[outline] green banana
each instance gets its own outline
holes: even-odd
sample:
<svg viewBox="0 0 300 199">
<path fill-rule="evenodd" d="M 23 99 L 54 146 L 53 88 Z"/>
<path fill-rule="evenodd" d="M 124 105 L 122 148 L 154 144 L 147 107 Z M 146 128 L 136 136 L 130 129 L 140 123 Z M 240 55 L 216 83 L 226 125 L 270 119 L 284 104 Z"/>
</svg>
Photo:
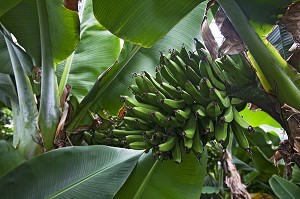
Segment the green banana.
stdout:
<svg viewBox="0 0 300 199">
<path fill-rule="evenodd" d="M 160 112 L 158 111 L 152 111 L 154 112 L 150 113 L 155 121 L 162 127 L 167 127 L 168 125 L 168 123 L 167 116 L 166 116 Z"/>
<path fill-rule="evenodd" d="M 180 90 L 180 93 L 182 98 L 185 102 L 187 105 L 192 105 L 194 101 L 194 100 L 189 93 L 188 93 L 184 90 Z"/>
<path fill-rule="evenodd" d="M 145 71 L 144 70 L 145 77 L 149 79 L 152 83 L 156 89 L 163 93 L 166 97 L 171 98 L 173 97 L 166 91 L 166 90 L 162 88 L 161 84 L 162 82 L 159 83 L 159 82 L 154 79 L 152 75 Z"/>
<path fill-rule="evenodd" d="M 191 114 L 189 119 L 187 121 L 183 128 L 183 130 L 182 135 L 183 135 L 188 138 L 192 139 L 193 138 L 196 131 L 197 125 L 197 121 L 194 115 L 192 114 Z"/>
<path fill-rule="evenodd" d="M 189 51 L 189 55 L 192 60 L 193 60 L 197 63 L 199 63 L 201 60 L 201 58 L 193 52 Z"/>
<path fill-rule="evenodd" d="M 193 144 L 193 139 L 189 138 L 185 136 L 183 137 L 184 145 L 186 148 L 187 149 L 191 149 Z"/>
<path fill-rule="evenodd" d="M 126 115 L 123 119 L 124 123 L 126 123 L 128 127 L 128 128 L 133 129 L 139 130 L 138 129 L 144 130 L 148 130 L 152 128 L 151 124 L 145 121 L 138 118 L 131 117 L 127 116 Z"/>
<path fill-rule="evenodd" d="M 175 116 L 178 121 L 186 121 L 188 118 L 189 120 L 189 118 L 191 114 L 191 108 L 190 106 L 186 106 L 184 110 L 180 109 L 175 110 Z"/>
<path fill-rule="evenodd" d="M 201 119 L 202 118 L 206 117 L 206 113 L 205 109 L 202 105 L 198 104 L 196 104 L 192 106 L 192 111 L 195 113 L 196 117 Z"/>
<path fill-rule="evenodd" d="M 141 135 L 145 132 L 142 130 L 133 130 L 117 129 L 113 129 L 112 132 L 113 135 L 118 138 L 121 137 L 125 137 L 127 135 Z"/>
<path fill-rule="evenodd" d="M 144 91 L 145 90 L 141 90 L 137 85 L 132 85 L 128 87 L 132 92 L 134 95 L 142 95 Z"/>
<path fill-rule="evenodd" d="M 189 62 L 185 63 L 185 62 L 179 55 L 175 55 L 174 59 L 174 63 L 175 61 L 177 64 L 177 66 L 178 64 L 183 71 L 185 67 L 188 63 Z"/>
<path fill-rule="evenodd" d="M 244 129 L 242 128 L 240 128 L 239 123 L 238 125 L 235 121 L 229 124 L 231 124 L 233 134 L 235 139 L 240 147 L 246 150 L 250 150 L 248 149 L 250 148 L 248 140 L 244 132 Z"/>
<path fill-rule="evenodd" d="M 224 114 L 220 117 L 219 121 L 221 124 L 228 123 L 232 122 L 233 118 L 233 108 L 231 104 L 226 110 L 225 108 Z"/>
<path fill-rule="evenodd" d="M 189 64 L 190 60 L 189 54 L 188 53 L 185 47 L 183 45 L 180 51 L 180 58 L 182 58 L 182 60 L 183 60 L 185 64 Z"/>
<path fill-rule="evenodd" d="M 227 136 L 228 127 L 228 123 L 220 124 L 221 123 L 216 123 L 214 133 L 215 139 L 219 142 L 224 142 L 226 140 Z"/>
<path fill-rule="evenodd" d="M 167 67 L 168 66 L 162 65 L 161 64 L 160 69 L 161 73 L 163 78 L 172 85 L 175 86 L 180 86 L 176 80 L 175 78 Z"/>
<path fill-rule="evenodd" d="M 134 142 L 141 141 L 145 141 L 145 137 L 141 134 L 139 135 L 129 135 L 125 136 L 125 140 L 127 144 Z"/>
<path fill-rule="evenodd" d="M 169 116 L 167 117 L 168 123 L 170 126 L 170 127 L 175 128 L 182 127 L 184 125 L 184 121 L 182 121 L 176 120 L 178 119 L 174 116 Z"/>
<path fill-rule="evenodd" d="M 199 83 L 200 90 L 201 94 L 202 92 L 205 97 L 209 97 L 210 89 L 213 88 L 213 87 L 210 81 L 207 77 L 203 77 L 203 79 L 202 77 Z"/>
<path fill-rule="evenodd" d="M 150 113 L 154 111 L 155 111 L 155 110 L 142 107 L 129 107 L 128 106 L 127 111 L 129 115 L 129 116 L 139 118 L 146 121 L 153 121 L 151 116 Z"/>
<path fill-rule="evenodd" d="M 164 60 L 168 63 L 166 65 L 177 82 L 179 86 L 184 87 L 184 84 L 187 78 L 185 75 L 184 71 L 181 69 L 179 65 L 177 65 L 177 63 L 171 60 Z"/>
<path fill-rule="evenodd" d="M 168 110 L 169 110 L 169 112 L 173 113 L 174 109 L 181 109 L 185 107 L 185 105 L 186 105 L 184 100 L 183 99 L 179 100 L 165 99 L 164 99 L 160 100 L 161 107 L 162 106 Z"/>
<path fill-rule="evenodd" d="M 218 103 L 214 101 L 210 102 L 206 108 L 206 112 L 205 110 L 207 116 L 209 116 L 209 117 L 214 119 L 219 116 L 222 112 L 220 107 Z"/>
<path fill-rule="evenodd" d="M 207 63 L 208 64 L 206 60 L 202 60 L 199 62 L 199 66 L 197 67 L 199 67 L 199 71 L 202 78 L 207 77 L 205 78 L 209 78 L 206 67 Z"/>
<path fill-rule="evenodd" d="M 224 73 L 220 66 L 218 65 L 221 64 L 219 60 L 217 59 L 214 61 L 212 61 L 210 62 L 212 70 L 213 73 L 216 78 L 223 83 L 227 82 L 226 81 L 225 77 L 223 73 Z"/>
<path fill-rule="evenodd" d="M 198 85 L 201 79 L 201 78 L 193 69 L 193 68 L 187 65 L 185 68 L 185 73 L 187 77 L 193 84 Z"/>
<path fill-rule="evenodd" d="M 207 76 L 210 80 L 214 87 L 215 87 L 219 90 L 224 90 L 222 91 L 226 90 L 226 87 L 224 83 L 218 80 L 215 76 L 212 71 L 211 66 L 208 62 L 205 62 L 203 69 L 204 70 L 206 70 L 206 74 L 209 76 Z"/>
<path fill-rule="evenodd" d="M 146 73 L 149 74 L 145 71 L 143 71 L 144 76 L 143 74 L 142 78 L 143 77 L 142 81 L 143 79 L 143 84 L 146 89 L 146 91 L 150 93 L 154 93 L 156 87 L 154 85 L 150 79 L 145 76 Z"/>
<path fill-rule="evenodd" d="M 217 88 L 213 88 L 211 89 L 210 90 L 209 97 L 212 101 L 216 101 L 222 109 L 228 108 L 230 105 L 230 100 L 228 96 L 224 97 L 222 95 L 219 90 L 215 89 Z"/>
<path fill-rule="evenodd" d="M 129 143 L 128 147 L 131 149 L 138 150 L 146 150 L 151 148 L 152 146 L 151 144 L 146 141 L 138 141 L 130 143 Z"/>
<path fill-rule="evenodd" d="M 203 145 L 202 140 L 201 140 L 199 131 L 197 130 L 193 138 L 192 150 L 195 155 L 199 161 L 201 157 L 201 155 L 202 154 L 204 147 L 203 149 Z"/>
<path fill-rule="evenodd" d="M 213 121 L 207 118 L 202 118 L 204 119 L 200 119 L 200 123 L 201 125 L 204 129 L 205 134 L 211 134 L 209 133 L 214 132 L 214 125 Z"/>
<path fill-rule="evenodd" d="M 179 90 L 173 86 L 167 83 L 163 82 L 161 84 L 162 88 L 166 90 L 172 97 L 174 99 L 181 99 L 181 97 L 180 90 Z"/>
<path fill-rule="evenodd" d="M 134 73 L 135 82 L 139 89 L 143 91 L 144 92 L 148 92 L 148 89 L 144 83 L 144 76 L 141 74 Z"/>
<path fill-rule="evenodd" d="M 194 99 L 194 101 L 202 105 L 207 106 L 207 105 L 209 102 L 209 100 L 203 96 L 201 94 L 192 83 L 191 81 L 187 80 L 185 84 L 185 89 L 190 96 Z"/>
<path fill-rule="evenodd" d="M 140 96 L 144 103 L 145 102 L 146 102 L 153 105 L 157 105 L 157 98 L 156 94 L 152 93 L 144 93 Z"/>
<path fill-rule="evenodd" d="M 159 144 L 158 147 L 159 151 L 165 152 L 169 151 L 174 147 L 176 142 L 177 136 L 169 136 L 164 143 Z"/>
<path fill-rule="evenodd" d="M 177 163 L 181 163 L 182 159 L 181 150 L 180 145 L 178 139 L 175 140 L 175 144 L 174 146 L 171 150 L 172 155 L 172 159 Z"/>
<path fill-rule="evenodd" d="M 120 97 L 122 102 L 124 102 L 127 107 L 141 107 L 154 110 L 160 110 L 160 108 L 159 107 L 144 103 L 139 102 L 136 100 L 128 96 L 122 96 Z"/>
<path fill-rule="evenodd" d="M 233 107 L 233 119 L 238 125 L 241 128 L 249 132 L 253 132 L 254 130 L 252 126 L 245 120 L 242 117 L 236 109 L 237 108 Z"/>
<path fill-rule="evenodd" d="M 161 74 L 160 67 L 157 66 L 155 69 L 156 69 L 155 78 L 154 77 L 155 82 L 159 83 L 160 85 L 163 81 L 163 78 Z"/>
<path fill-rule="evenodd" d="M 161 102 L 159 101 L 166 99 L 166 97 L 163 93 L 158 90 L 155 91 L 156 97 L 157 102 Z"/>
</svg>

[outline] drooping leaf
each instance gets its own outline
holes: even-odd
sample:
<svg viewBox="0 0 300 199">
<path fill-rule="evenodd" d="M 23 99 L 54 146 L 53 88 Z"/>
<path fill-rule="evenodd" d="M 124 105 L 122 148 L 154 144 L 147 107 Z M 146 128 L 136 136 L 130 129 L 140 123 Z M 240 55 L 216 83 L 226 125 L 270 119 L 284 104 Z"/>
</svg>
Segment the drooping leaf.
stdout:
<svg viewBox="0 0 300 199">
<path fill-rule="evenodd" d="M 128 1 L 116 0 L 97 1 L 93 0 L 94 8 L 94 13 L 97 20 L 112 33 L 123 39 L 145 47 L 151 47 L 161 38 L 165 35 L 185 16 L 194 9 L 197 5 L 204 0 L 198 0 L 194 1 L 190 0 L 158 1 L 153 1 L 150 3 L 146 0 L 140 1 L 132 0 Z"/>
<path fill-rule="evenodd" d="M 125 181 L 135 165 L 143 151 L 137 151 L 101 146 L 82 146 L 80 147 L 69 147 L 52 151 L 36 157 L 30 160 L 25 162 L 10 172 L 0 179 L 0 188 L 1 198 L 47 198 L 51 197 L 64 198 L 68 197 L 75 198 L 112 198 Z"/>
<path fill-rule="evenodd" d="M 121 46 L 120 45 L 120 39 L 113 35 L 99 24 L 96 20 L 92 12 L 92 0 L 86 0 L 84 4 L 80 28 L 80 41 L 77 47 L 71 60 L 69 73 L 66 71 L 64 75 L 67 76 L 67 84 L 72 85 L 72 93 L 81 100 L 89 91 L 100 74 L 106 70 L 110 65 L 112 65 L 117 58 L 119 54 Z"/>
<path fill-rule="evenodd" d="M 9 57 L 9 55 L 6 44 L 4 37 L 1 33 L 0 35 L 0 73 L 7 74 L 13 74 L 13 71 Z"/>
<path fill-rule="evenodd" d="M 162 162 L 158 161 L 154 161 L 151 154 L 148 154 L 141 157 L 136 167 L 126 182 L 117 194 L 115 199 L 123 198 L 121 199 L 141 198 L 145 199 L 162 198 L 175 199 L 186 198 L 193 199 L 200 198 L 201 192 L 205 177 L 206 172 L 207 156 L 206 152 L 203 152 L 200 162 L 199 163 L 193 154 L 188 154 L 180 164 L 175 164 L 173 160 Z"/>
<path fill-rule="evenodd" d="M 36 1 L 28 0 L 24 0 L 21 2 L 2 16 L 0 18 L 0 22 L 17 38 L 18 42 L 21 46 L 25 48 L 28 53 L 32 58 L 35 66 L 41 66 L 41 45 L 40 34 L 39 17 L 37 8 Z M 63 7 L 63 2 L 59 0 L 51 1 L 53 0 L 46 0 L 47 4 L 47 8 L 49 16 L 50 21 L 49 26 L 51 31 L 51 35 L 50 35 L 52 43 L 51 47 L 50 47 L 53 53 L 53 58 L 55 62 L 59 62 L 65 59 L 71 54 L 78 42 L 79 32 L 79 23 L 78 14 L 75 12 L 67 9 Z"/>
<path fill-rule="evenodd" d="M 14 148 L 11 144 L 4 140 L 0 140 L 0 179 L 7 173 L 15 168 L 19 165 L 24 162 L 24 160 L 20 153 Z"/>
<path fill-rule="evenodd" d="M 291 182 L 276 175 L 273 175 L 271 179 L 269 181 L 271 187 L 274 193 L 281 199 L 295 199 L 299 198 L 300 192 L 300 188 Z"/>
</svg>

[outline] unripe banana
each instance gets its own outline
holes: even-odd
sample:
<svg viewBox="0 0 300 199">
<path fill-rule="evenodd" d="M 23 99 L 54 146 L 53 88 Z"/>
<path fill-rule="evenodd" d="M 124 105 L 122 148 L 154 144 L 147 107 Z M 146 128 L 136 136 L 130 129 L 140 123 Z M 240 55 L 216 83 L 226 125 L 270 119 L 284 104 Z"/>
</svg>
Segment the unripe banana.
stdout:
<svg viewBox="0 0 300 199">
<path fill-rule="evenodd" d="M 208 77 L 213 85 L 215 87 L 220 90 L 224 90 L 222 91 L 226 90 L 226 88 L 225 84 L 217 79 L 214 75 L 212 71 L 211 66 L 208 62 L 205 62 L 204 66 L 205 66 L 203 70 L 207 69 L 206 70 L 206 75 L 207 73 Z"/>
<path fill-rule="evenodd" d="M 189 55 L 191 59 L 195 61 L 197 63 L 199 63 L 201 60 L 202 59 L 193 52 L 189 51 Z"/>
<path fill-rule="evenodd" d="M 249 150 L 249 143 L 247 137 L 245 135 L 244 130 L 245 129 L 241 128 L 240 127 L 235 121 L 231 123 L 232 130 L 235 138 L 237 142 L 240 147 L 246 150 Z"/>
<path fill-rule="evenodd" d="M 128 107 L 127 110 L 128 114 L 133 117 L 139 118 L 146 121 L 151 121 L 149 122 L 153 121 L 151 116 L 150 113 L 154 111 L 156 110 L 153 110 L 142 107 Z"/>
<path fill-rule="evenodd" d="M 168 63 L 166 65 L 177 82 L 179 86 L 184 87 L 184 84 L 187 78 L 186 77 L 184 72 L 177 63 L 171 60 L 164 60 Z"/>
<path fill-rule="evenodd" d="M 139 135 L 129 135 L 125 136 L 126 143 L 128 144 L 134 142 L 141 141 L 145 141 L 145 137 L 141 134 Z"/>
<path fill-rule="evenodd" d="M 139 102 L 136 100 L 128 96 L 122 96 L 120 97 L 122 102 L 124 102 L 126 106 L 131 107 L 141 107 L 153 110 L 160 110 L 159 107 L 144 103 Z"/>
<path fill-rule="evenodd" d="M 134 129 L 138 130 L 139 129 L 143 130 L 147 130 L 151 129 L 152 125 L 149 123 L 145 121 L 138 118 L 131 117 L 125 116 L 123 119 L 124 121 L 130 129 Z"/>
<path fill-rule="evenodd" d="M 182 98 L 185 102 L 187 105 L 192 105 L 194 101 L 194 100 L 189 93 L 188 94 L 185 90 L 181 90 L 180 93 Z"/>
<path fill-rule="evenodd" d="M 178 139 L 175 140 L 175 145 L 171 150 L 173 160 L 177 163 L 181 163 L 182 159 L 181 150 Z"/>
<path fill-rule="evenodd" d="M 182 135 L 183 135 L 188 138 L 192 139 L 196 131 L 197 125 L 197 121 L 194 115 L 192 114 L 191 114 L 189 119 L 187 121 L 183 128 L 183 130 Z"/>
<path fill-rule="evenodd" d="M 210 98 L 212 100 L 217 102 L 222 109 L 228 108 L 230 105 L 230 100 L 228 96 L 227 95 L 224 99 L 222 96 L 220 92 L 220 91 L 215 88 L 214 88 L 210 89 L 209 99 Z"/>
<path fill-rule="evenodd" d="M 199 76 L 191 67 L 187 65 L 185 68 L 185 73 L 187 77 L 193 84 L 198 85 L 201 79 L 201 77 L 199 77 Z"/>
<path fill-rule="evenodd" d="M 220 107 L 217 102 L 213 101 L 211 102 L 210 102 L 206 108 L 206 115 L 213 119 L 217 118 L 222 112 L 220 108 Z"/>
<path fill-rule="evenodd" d="M 206 116 L 206 112 L 204 107 L 203 106 L 199 104 L 196 104 L 192 106 L 192 110 L 195 114 L 197 118 L 201 118 L 200 119 L 205 117 Z"/>
<path fill-rule="evenodd" d="M 144 76 L 140 74 L 136 74 L 136 73 L 132 76 L 134 76 L 137 87 L 138 85 L 139 90 L 142 90 L 144 92 L 149 92 L 147 87 L 144 83 Z"/>
<path fill-rule="evenodd" d="M 228 123 L 232 122 L 233 118 L 233 107 L 231 105 L 223 112 L 225 113 L 221 116 L 219 121 L 221 124 Z"/>
<path fill-rule="evenodd" d="M 184 121 L 180 121 L 174 116 L 169 116 L 168 118 L 167 116 L 168 124 L 171 126 L 169 127 L 175 128 L 182 127 L 184 125 Z"/>
<path fill-rule="evenodd" d="M 161 84 L 163 82 L 163 78 L 161 74 L 160 67 L 158 67 L 157 65 L 156 70 L 155 78 L 152 78 L 159 84 Z"/>
<path fill-rule="evenodd" d="M 219 142 L 223 141 L 224 142 L 226 140 L 227 136 L 228 127 L 228 123 L 220 124 L 221 123 L 216 123 L 214 133 L 215 139 Z"/>
<path fill-rule="evenodd" d="M 189 138 L 185 136 L 183 137 L 184 145 L 187 149 L 191 149 L 193 145 L 193 139 L 191 138 Z"/>
<path fill-rule="evenodd" d="M 205 78 L 203 77 L 208 78 L 209 78 L 206 67 L 207 64 L 210 64 L 208 63 L 207 62 L 204 58 L 204 60 L 201 60 L 199 63 L 199 71 L 202 78 Z"/>
<path fill-rule="evenodd" d="M 169 151 L 174 147 L 176 142 L 177 136 L 169 136 L 164 143 L 158 145 L 159 152 L 160 151 L 165 152 Z"/>
<path fill-rule="evenodd" d="M 202 77 L 199 83 L 200 90 L 201 94 L 202 92 L 204 96 L 208 98 L 210 93 L 210 89 L 214 88 L 213 87 L 210 81 L 207 77 L 203 77 L 203 79 Z"/>
<path fill-rule="evenodd" d="M 200 119 L 200 123 L 201 125 L 204 129 L 205 134 L 209 134 L 214 131 L 214 125 L 213 121 L 207 118 L 202 118 L 204 119 Z"/>
<path fill-rule="evenodd" d="M 161 107 L 162 106 L 168 110 L 169 110 L 170 113 L 173 113 L 174 111 L 174 109 L 181 109 L 185 107 L 185 105 L 186 105 L 184 100 L 183 99 L 179 100 L 165 99 L 164 99 L 160 100 Z"/>
<path fill-rule="evenodd" d="M 143 93 L 140 97 L 144 103 L 145 102 L 146 102 L 152 105 L 157 105 L 157 97 L 155 93 Z"/>
<path fill-rule="evenodd" d="M 254 130 L 252 126 L 245 120 L 242 117 L 236 109 L 237 108 L 233 107 L 233 119 L 240 127 L 241 128 L 249 132 L 253 132 Z"/>
<path fill-rule="evenodd" d="M 162 82 L 161 86 L 171 95 L 173 99 L 181 99 L 181 97 L 180 90 L 179 90 L 173 86 L 167 83 L 163 82 Z"/>
<path fill-rule="evenodd" d="M 151 113 L 152 116 L 155 121 L 158 124 L 162 127 L 168 127 L 168 123 L 167 116 L 166 116 L 160 112 L 156 111 L 155 111 Z"/>
<path fill-rule="evenodd" d="M 185 89 L 194 100 L 195 102 L 205 106 L 209 103 L 208 99 L 207 99 L 203 96 L 201 94 L 197 88 L 193 85 L 191 81 L 187 80 L 185 84 Z"/>
<path fill-rule="evenodd" d="M 132 92 L 134 95 L 142 95 L 144 91 L 145 90 L 141 90 L 137 85 L 132 85 L 128 87 Z"/>
<path fill-rule="evenodd" d="M 184 61 L 179 55 L 175 55 L 174 60 L 180 67 L 183 71 L 184 70 L 186 66 L 188 63 L 189 62 L 185 63 Z"/>
<path fill-rule="evenodd" d="M 180 86 L 176 80 L 175 78 L 167 67 L 168 66 L 162 65 L 161 64 L 160 69 L 161 73 L 163 78 L 172 85 L 176 86 Z"/>
<path fill-rule="evenodd" d="M 129 131 L 131 130 L 119 129 L 113 129 L 112 132 L 114 136 L 118 138 L 121 137 L 125 137 L 127 135 L 142 135 L 144 131 L 142 130 L 133 130 Z"/>
<path fill-rule="evenodd" d="M 152 146 L 151 144 L 146 141 L 139 141 L 135 142 L 129 143 L 128 147 L 131 149 L 138 150 L 146 150 L 151 148 Z"/>
<path fill-rule="evenodd" d="M 192 150 L 195 155 L 196 156 L 198 160 L 200 160 L 202 152 L 203 152 L 203 145 L 202 141 L 200 137 L 199 131 L 197 130 L 193 138 Z"/>
<path fill-rule="evenodd" d="M 184 63 L 188 65 L 190 62 L 190 58 L 188 52 L 184 46 L 183 45 L 180 51 L 180 56 L 184 62 Z"/>
<path fill-rule="evenodd" d="M 175 110 L 175 116 L 177 120 L 182 121 L 186 121 L 188 118 L 189 120 L 189 118 L 191 114 L 191 107 L 189 106 L 185 106 L 187 107 L 183 110 L 179 109 Z"/>
<path fill-rule="evenodd" d="M 149 79 L 152 83 L 156 89 L 163 93 L 166 97 L 170 98 L 172 97 L 166 90 L 162 88 L 161 83 L 163 82 L 160 82 L 153 78 L 153 76 L 149 73 L 145 71 L 144 70 L 145 77 Z"/>
</svg>

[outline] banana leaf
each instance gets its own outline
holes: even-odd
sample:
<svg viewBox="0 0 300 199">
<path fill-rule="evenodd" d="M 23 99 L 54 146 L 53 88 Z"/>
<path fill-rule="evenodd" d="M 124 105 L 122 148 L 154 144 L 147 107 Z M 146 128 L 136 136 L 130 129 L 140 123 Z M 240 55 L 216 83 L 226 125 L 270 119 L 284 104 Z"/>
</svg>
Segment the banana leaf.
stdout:
<svg viewBox="0 0 300 199">
<path fill-rule="evenodd" d="M 39 19 L 36 1 L 28 0 L 23 0 L 18 4 L 0 17 L 0 21 L 16 38 L 18 42 L 28 53 L 32 58 L 35 66 L 41 66 L 41 45 L 40 32 Z M 48 11 L 51 24 L 50 22 L 51 37 L 52 45 L 47 47 L 52 49 L 54 57 L 54 62 L 59 62 L 63 60 L 69 56 L 73 51 L 78 42 L 79 32 L 78 30 L 79 26 L 79 21 L 77 13 L 69 10 L 63 7 L 63 3 L 59 0 L 46 0 Z"/>
<path fill-rule="evenodd" d="M 63 198 L 112 198 L 128 177 L 135 165 L 138 159 L 143 152 L 102 146 L 83 146 L 79 147 L 70 147 L 54 150 L 31 159 L 23 163 L 7 174 L 0 179 L 0 192 L 1 198 Z"/>
<path fill-rule="evenodd" d="M 6 174 L 10 171 L 12 170 L 25 161 L 24 159 L 18 151 L 8 142 L 4 140 L 0 140 L 0 179 Z"/>
<path fill-rule="evenodd" d="M 162 162 L 160 161 L 154 161 L 151 154 L 142 155 L 136 167 L 126 182 L 114 198 L 117 199 L 136 199 L 140 198 L 147 199 L 159 198 L 178 199 L 184 198 L 195 199 L 200 198 L 202 187 L 203 186 L 206 172 L 207 160 L 207 151 L 205 150 L 202 155 L 200 162 L 195 158 L 194 154 L 187 155 L 180 164 L 175 164 L 175 161 L 170 160 Z"/>
<path fill-rule="evenodd" d="M 146 0 L 139 1 L 133 0 L 128 1 L 116 0 L 110 1 L 112 0 L 97 1 L 93 0 L 94 10 L 94 14 L 97 20 L 108 30 L 119 37 L 125 40 L 148 48 L 152 46 L 161 38 L 169 32 L 179 21 L 196 7 L 200 3 L 204 0 L 184 0 L 162 1 L 154 1 L 150 2 Z"/>
<path fill-rule="evenodd" d="M 269 182 L 272 189 L 275 194 L 281 199 L 295 199 L 299 198 L 300 192 L 300 188 L 291 182 L 287 180 L 276 175 L 273 175 L 272 178 L 270 178 Z"/>
</svg>

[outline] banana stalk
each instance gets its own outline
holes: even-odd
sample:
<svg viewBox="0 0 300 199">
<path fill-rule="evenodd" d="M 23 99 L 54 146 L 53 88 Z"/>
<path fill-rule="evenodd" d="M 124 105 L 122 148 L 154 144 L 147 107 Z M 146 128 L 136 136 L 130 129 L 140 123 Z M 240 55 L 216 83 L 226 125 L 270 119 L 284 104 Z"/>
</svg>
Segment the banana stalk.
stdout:
<svg viewBox="0 0 300 199">
<path fill-rule="evenodd" d="M 244 14 L 240 8 L 234 0 L 218 0 L 218 2 L 221 6 L 233 25 L 236 30 L 243 41 L 248 47 L 249 51 L 252 55 L 257 64 L 258 67 L 266 79 L 271 88 L 272 93 L 276 95 L 281 103 L 286 103 L 300 110 L 300 99 L 299 90 L 296 84 L 286 73 L 284 69 L 287 67 L 275 57 L 274 58 L 274 53 L 272 53 L 257 34 L 253 28 L 248 21 Z"/>
</svg>

